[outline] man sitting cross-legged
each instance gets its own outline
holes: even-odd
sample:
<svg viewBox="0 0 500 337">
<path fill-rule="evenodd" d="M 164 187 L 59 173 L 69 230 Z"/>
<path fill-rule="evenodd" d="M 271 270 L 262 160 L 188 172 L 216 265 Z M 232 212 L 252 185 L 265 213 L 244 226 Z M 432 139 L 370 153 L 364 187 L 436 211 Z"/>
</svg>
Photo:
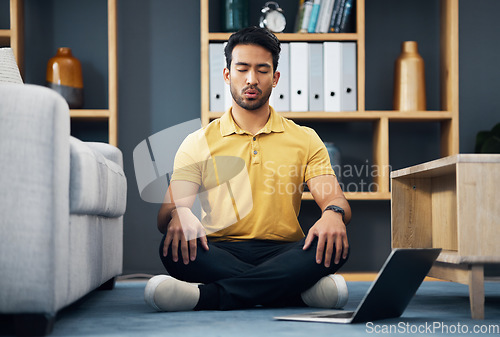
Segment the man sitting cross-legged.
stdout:
<svg viewBox="0 0 500 337">
<path fill-rule="evenodd" d="M 280 74 L 277 70 L 281 44 L 274 35 L 265 29 L 251 27 L 232 34 L 225 48 L 226 64 L 223 76 L 231 91 L 232 107 L 220 118 L 188 136 L 179 148 L 175 158 L 173 175 L 169 189 L 158 215 L 158 228 L 164 235 L 160 248 L 161 259 L 170 276 L 158 275 L 149 280 L 145 290 L 145 301 L 158 311 L 205 310 L 227 310 L 253 307 L 257 305 L 272 306 L 295 306 L 304 305 L 327 308 L 340 308 L 346 304 L 348 296 L 346 283 L 340 275 L 335 274 L 347 259 L 349 250 L 346 227 L 351 217 L 351 211 L 332 169 L 326 148 L 314 130 L 300 126 L 276 113 L 269 103 L 270 94 L 278 82 Z M 297 220 L 304 181 L 323 214 L 305 236 Z M 191 210 L 196 194 L 200 199 L 203 216 L 199 220 Z"/>
</svg>

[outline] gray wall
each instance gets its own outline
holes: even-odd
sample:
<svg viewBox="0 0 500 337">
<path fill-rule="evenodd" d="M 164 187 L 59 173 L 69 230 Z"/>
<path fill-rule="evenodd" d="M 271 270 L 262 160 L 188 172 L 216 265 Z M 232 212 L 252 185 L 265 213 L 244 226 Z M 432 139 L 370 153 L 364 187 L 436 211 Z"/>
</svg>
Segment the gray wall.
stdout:
<svg viewBox="0 0 500 337">
<path fill-rule="evenodd" d="M 124 273 L 159 273 L 163 270 L 157 254 L 160 235 L 156 228 L 157 205 L 145 203 L 139 198 L 132 161 L 132 152 L 135 146 L 151 134 L 200 115 L 200 45 L 199 4 L 198 0 L 178 1 L 146 0 L 120 0 L 118 9 L 119 31 L 119 145 L 124 154 L 125 170 L 129 181 L 128 206 L 124 221 Z M 416 40 L 426 65 L 428 109 L 439 109 L 439 8 L 436 0 L 366 0 L 366 109 L 392 109 L 392 77 L 394 61 L 399 54 L 401 41 Z M 107 97 L 103 95 L 108 81 L 101 75 L 106 73 L 106 27 L 103 0 L 76 1 L 50 0 L 26 0 L 26 81 L 43 85 L 46 62 L 62 44 L 70 44 L 84 65 L 87 104 L 91 107 L 107 106 Z M 499 50 L 500 23 L 496 14 L 500 12 L 500 2 L 493 0 L 460 0 L 460 152 L 473 152 L 476 132 L 489 128 L 500 121 L 498 83 L 500 71 L 496 61 Z M 353 251 L 345 270 L 378 270 L 390 249 L 390 203 L 386 201 L 352 201 L 354 218 L 349 228 L 350 241 Z M 439 154 L 439 123 L 393 123 L 390 127 L 391 164 L 394 169 L 437 158 Z M 370 123 L 312 124 L 324 140 L 335 141 L 342 151 L 344 162 L 358 165 L 369 164 L 372 156 L 371 143 L 372 130 Z M 72 123 L 74 134 L 84 139 L 106 139 L 106 126 L 101 123 Z M 320 214 L 314 202 L 303 202 L 300 219 L 305 228 L 313 224 Z M 280 4 L 292 19 L 296 11 L 296 0 L 281 0 Z M 259 17 L 252 12 L 253 23 Z M 253 1 L 258 8 L 263 1 Z M 4 6 L 7 0 L 0 0 L 0 6 Z"/>
<path fill-rule="evenodd" d="M 124 273 L 160 273 L 163 269 L 157 253 L 161 235 L 156 228 L 156 217 L 159 205 L 144 203 L 140 198 L 135 179 L 132 158 L 133 148 L 147 137 L 154 133 L 179 123 L 200 117 L 200 9 L 197 1 L 145 1 L 121 0 L 118 13 L 120 22 L 119 51 L 120 58 L 119 75 L 120 96 L 119 103 L 120 109 L 119 144 L 124 153 L 126 175 L 129 179 L 128 208 L 125 218 L 124 247 Z"/>
</svg>

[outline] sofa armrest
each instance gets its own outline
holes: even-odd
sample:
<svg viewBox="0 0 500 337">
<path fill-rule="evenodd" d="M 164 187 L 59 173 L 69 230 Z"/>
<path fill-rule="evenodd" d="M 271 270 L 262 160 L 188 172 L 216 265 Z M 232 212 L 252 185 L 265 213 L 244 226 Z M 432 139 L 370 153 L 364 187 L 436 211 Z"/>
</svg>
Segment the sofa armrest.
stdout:
<svg viewBox="0 0 500 337">
<path fill-rule="evenodd" d="M 85 144 L 95 151 L 96 151 L 102 154 L 105 158 L 114 162 L 120 166 L 121 167 L 123 167 L 123 156 L 121 151 L 117 148 L 116 147 L 106 143 L 98 142 L 85 142 Z"/>
<path fill-rule="evenodd" d="M 68 272 L 64 269 L 68 267 L 69 205 L 69 142 L 70 126 L 69 109 L 63 98 L 48 88 L 32 85 L 0 84 L 0 214 L 0 263 L 2 270 L 0 281 L 0 312 L 15 312 L 21 310 L 32 312 L 42 309 L 46 312 L 56 308 L 67 292 L 59 290 L 68 288 Z M 48 301 L 43 304 L 35 298 L 46 297 Z"/>
<path fill-rule="evenodd" d="M 123 171 L 122 154 L 118 148 L 105 143 L 95 143 L 83 142 L 71 136 L 70 143 L 70 214 L 88 214 L 109 217 L 118 217 L 124 214 L 126 207 L 126 194 L 127 184 L 125 175 Z"/>
</svg>

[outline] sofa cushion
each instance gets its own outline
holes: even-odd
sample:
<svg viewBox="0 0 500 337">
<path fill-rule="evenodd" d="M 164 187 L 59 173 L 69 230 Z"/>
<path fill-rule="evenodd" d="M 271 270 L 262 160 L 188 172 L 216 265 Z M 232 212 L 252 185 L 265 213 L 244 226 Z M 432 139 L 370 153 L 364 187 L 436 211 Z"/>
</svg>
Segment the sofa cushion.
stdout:
<svg viewBox="0 0 500 337">
<path fill-rule="evenodd" d="M 106 148 L 106 157 L 94 147 L 92 147 L 74 137 L 70 137 L 70 162 L 71 166 L 70 175 L 70 214 L 89 214 L 110 217 L 117 217 L 124 214 L 126 206 L 126 179 L 121 164 L 121 152 L 116 148 L 108 144 L 102 144 L 99 148 Z M 107 158 L 119 158 L 118 163 Z"/>
<path fill-rule="evenodd" d="M 85 142 L 85 144 L 93 150 L 104 155 L 104 157 L 118 164 L 119 164 L 119 166 L 123 167 L 123 160 L 121 151 L 117 151 L 117 148 L 106 143 L 98 142 Z"/>
</svg>

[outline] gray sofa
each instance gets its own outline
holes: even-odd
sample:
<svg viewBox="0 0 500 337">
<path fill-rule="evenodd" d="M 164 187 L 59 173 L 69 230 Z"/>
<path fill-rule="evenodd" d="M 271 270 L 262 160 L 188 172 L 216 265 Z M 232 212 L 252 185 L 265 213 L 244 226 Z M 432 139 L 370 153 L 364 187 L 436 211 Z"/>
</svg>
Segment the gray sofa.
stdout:
<svg viewBox="0 0 500 337">
<path fill-rule="evenodd" d="M 11 317 L 18 333 L 41 335 L 50 333 L 58 311 L 99 287 L 112 288 L 115 277 L 122 273 L 123 227 L 123 216 L 126 205 L 126 178 L 123 172 L 122 154 L 116 147 L 102 143 L 87 143 L 70 136 L 70 122 L 68 106 L 62 97 L 50 89 L 40 86 L 0 82 L 0 314 Z"/>
</svg>

